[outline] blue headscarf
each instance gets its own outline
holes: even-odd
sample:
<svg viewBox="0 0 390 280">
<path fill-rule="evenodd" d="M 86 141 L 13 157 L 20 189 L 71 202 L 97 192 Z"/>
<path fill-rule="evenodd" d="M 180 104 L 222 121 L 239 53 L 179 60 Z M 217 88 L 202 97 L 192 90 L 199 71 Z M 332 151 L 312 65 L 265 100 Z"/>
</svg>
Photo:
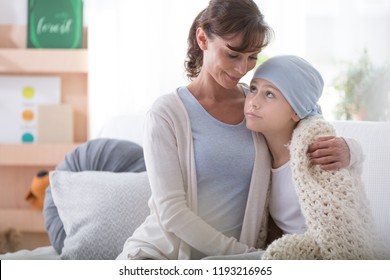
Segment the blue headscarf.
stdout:
<svg viewBox="0 0 390 280">
<path fill-rule="evenodd" d="M 309 63 L 302 58 L 290 55 L 284 55 L 280 56 L 276 56 L 267 60 L 258 67 L 254 74 L 253 78 L 261 78 L 270 82 L 279 89 L 291 106 L 297 115 L 302 119 L 306 117 L 321 114 L 321 108 L 317 103 L 322 93 L 324 84 L 321 74 Z"/>
</svg>

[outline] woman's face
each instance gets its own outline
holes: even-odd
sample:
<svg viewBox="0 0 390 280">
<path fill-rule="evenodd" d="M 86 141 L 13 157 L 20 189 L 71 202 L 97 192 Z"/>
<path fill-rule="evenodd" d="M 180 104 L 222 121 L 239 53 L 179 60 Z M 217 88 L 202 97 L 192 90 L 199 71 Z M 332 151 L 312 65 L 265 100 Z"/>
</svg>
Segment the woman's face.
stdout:
<svg viewBox="0 0 390 280">
<path fill-rule="evenodd" d="M 257 56 L 260 52 L 260 50 L 244 53 L 235 51 L 229 48 L 229 46 L 234 47 L 240 46 L 242 41 L 241 36 L 236 36 L 229 40 L 225 40 L 220 37 L 215 36 L 212 40 L 206 38 L 207 42 L 206 47 L 203 49 L 204 53 L 204 57 L 202 71 L 207 71 L 212 76 L 215 81 L 225 88 L 229 89 L 235 87 L 242 77 L 249 71 L 255 67 L 257 59 Z"/>
</svg>

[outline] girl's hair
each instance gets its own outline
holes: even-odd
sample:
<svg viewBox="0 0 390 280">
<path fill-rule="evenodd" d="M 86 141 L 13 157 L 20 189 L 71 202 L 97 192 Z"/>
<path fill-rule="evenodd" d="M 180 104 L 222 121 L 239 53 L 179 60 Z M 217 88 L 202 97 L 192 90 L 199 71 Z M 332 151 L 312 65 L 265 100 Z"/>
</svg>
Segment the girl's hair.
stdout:
<svg viewBox="0 0 390 280">
<path fill-rule="evenodd" d="M 211 40 L 215 35 L 222 38 L 227 39 L 233 38 L 236 34 L 242 34 L 243 38 L 242 45 L 238 47 L 234 48 L 230 46 L 231 49 L 238 52 L 248 52 L 260 50 L 268 44 L 272 36 L 272 29 L 265 23 L 264 18 L 257 5 L 251 0 L 211 0 L 207 8 L 200 12 L 194 21 L 189 31 L 188 42 L 187 58 L 185 62 L 185 67 L 187 72 L 187 76 L 192 79 L 197 77 L 203 64 L 203 51 L 199 48 L 196 37 L 196 29 L 201 26 Z"/>
</svg>

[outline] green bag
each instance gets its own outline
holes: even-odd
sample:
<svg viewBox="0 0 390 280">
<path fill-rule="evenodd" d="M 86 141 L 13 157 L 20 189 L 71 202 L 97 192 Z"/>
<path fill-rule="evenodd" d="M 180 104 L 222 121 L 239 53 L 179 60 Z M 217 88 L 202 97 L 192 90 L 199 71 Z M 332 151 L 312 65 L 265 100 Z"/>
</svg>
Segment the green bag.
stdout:
<svg viewBox="0 0 390 280">
<path fill-rule="evenodd" d="M 82 48 L 83 38 L 83 0 L 28 0 L 28 33 L 27 44 L 28 48 Z"/>
</svg>

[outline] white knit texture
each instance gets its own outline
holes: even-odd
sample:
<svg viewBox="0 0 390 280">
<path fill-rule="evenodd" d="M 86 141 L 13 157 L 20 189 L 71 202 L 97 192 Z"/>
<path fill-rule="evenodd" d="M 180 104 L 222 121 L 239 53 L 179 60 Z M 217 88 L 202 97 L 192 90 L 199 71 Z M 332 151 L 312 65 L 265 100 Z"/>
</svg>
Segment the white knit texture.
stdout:
<svg viewBox="0 0 390 280">
<path fill-rule="evenodd" d="M 307 147 L 318 137 L 328 135 L 335 135 L 335 131 L 332 125 L 320 117 L 313 117 L 302 120 L 294 131 L 290 146 L 291 164 L 293 178 L 302 211 L 307 223 L 308 229 L 304 234 L 291 234 L 285 235 L 271 243 L 264 254 L 262 259 L 374 259 L 376 239 L 374 231 L 374 224 L 370 209 L 359 174 L 355 173 L 353 169 L 339 169 L 335 171 L 322 171 L 318 165 L 311 165 L 308 160 Z"/>
</svg>

